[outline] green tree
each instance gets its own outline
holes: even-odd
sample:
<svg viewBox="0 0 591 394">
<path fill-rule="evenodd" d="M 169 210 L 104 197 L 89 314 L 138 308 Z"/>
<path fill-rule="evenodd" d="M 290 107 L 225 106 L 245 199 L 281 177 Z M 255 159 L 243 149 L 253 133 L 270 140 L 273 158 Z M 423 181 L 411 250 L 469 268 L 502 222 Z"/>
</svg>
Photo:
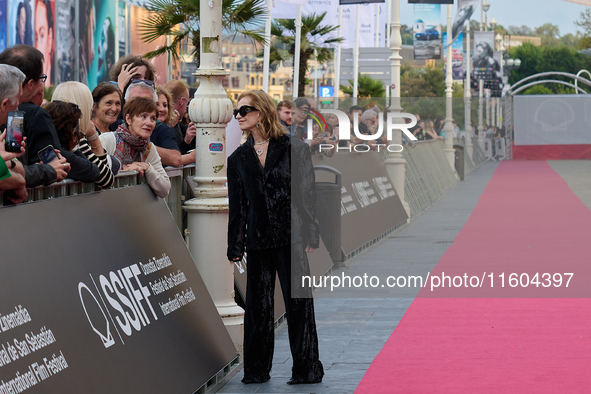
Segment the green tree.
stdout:
<svg viewBox="0 0 591 394">
<path fill-rule="evenodd" d="M 171 45 L 165 45 L 156 50 L 149 52 L 144 55 L 149 58 L 155 57 L 165 53 L 170 53 L 175 59 L 180 56 L 181 43 L 187 39 L 193 44 L 193 49 L 190 55 L 199 63 L 200 41 L 199 0 L 151 0 L 145 7 L 153 13 L 149 18 L 140 22 L 139 27 L 141 39 L 145 42 L 152 42 L 163 36 L 172 36 Z M 235 35 L 240 34 L 250 38 L 254 41 L 261 43 L 265 42 L 264 36 L 256 29 L 263 26 L 267 8 L 265 0 L 222 0 L 222 24 L 224 31 L 231 31 Z"/>
<path fill-rule="evenodd" d="M 534 95 L 551 94 L 555 94 L 553 93 L 555 92 L 546 86 L 541 84 L 539 85 L 535 85 L 525 90 L 522 94 L 527 95 Z"/>
<path fill-rule="evenodd" d="M 342 41 L 343 39 L 339 37 L 332 37 L 332 33 L 338 30 L 338 26 L 324 25 L 322 23 L 327 12 L 320 14 L 302 15 L 301 37 L 300 48 L 299 83 L 297 88 L 298 96 L 304 95 L 306 81 L 305 77 L 308 69 L 308 60 L 313 59 L 316 52 L 316 60 L 321 64 L 325 63 L 333 59 L 333 49 L 326 47 Z M 270 59 L 273 64 L 286 61 L 294 56 L 295 50 L 295 36 L 296 28 L 294 19 L 278 19 L 273 21 L 271 29 L 271 33 L 274 38 L 270 50 Z"/>
<path fill-rule="evenodd" d="M 524 78 L 538 73 L 555 71 L 564 72 L 575 74 L 582 69 L 590 69 L 591 65 L 591 57 L 578 53 L 576 49 L 563 46 L 551 47 L 553 46 L 539 47 L 527 43 L 521 46 L 512 48 L 508 51 L 512 58 L 517 58 L 521 59 L 521 64 L 519 68 L 512 70 L 509 80 L 511 85 Z M 573 92 L 572 89 L 556 84 L 547 84 L 546 87 L 556 94 L 562 93 Z M 571 78 L 557 76 L 552 78 L 574 83 L 572 78 Z"/>
<path fill-rule="evenodd" d="M 372 78 L 368 75 L 358 74 L 358 97 L 362 98 L 366 98 L 385 97 L 385 89 L 382 81 Z M 350 86 L 340 85 L 340 89 L 346 94 L 353 97 L 353 80 L 348 80 Z"/>
<path fill-rule="evenodd" d="M 418 69 L 404 64 L 401 68 L 401 96 L 406 97 L 445 97 L 445 82 L 443 72 L 443 63 L 439 63 L 434 67 L 428 67 L 424 69 Z"/>
<path fill-rule="evenodd" d="M 519 26 L 510 25 L 507 29 L 508 34 L 512 35 L 525 36 L 530 36 L 533 34 L 532 29 L 525 25 Z"/>
<path fill-rule="evenodd" d="M 586 49 L 591 48 L 591 36 L 589 36 L 585 35 L 580 38 L 578 42 L 577 48 L 582 49 Z"/>
<path fill-rule="evenodd" d="M 578 43 L 578 48 L 582 49 L 586 49 L 591 48 L 591 8 L 586 7 L 584 11 L 580 13 L 579 19 L 575 21 L 575 25 L 582 28 L 582 36 Z"/>
<path fill-rule="evenodd" d="M 559 43 L 560 32 L 559 31 L 559 27 L 550 23 L 546 23 L 541 26 L 535 29 L 536 35 L 541 38 L 542 44 L 543 46 L 547 45 L 552 46 L 557 46 Z"/>
<path fill-rule="evenodd" d="M 579 34 L 573 35 L 572 32 L 560 37 L 560 44 L 569 47 L 574 48 L 578 48 L 579 44 L 579 42 L 581 38 Z"/>
<path fill-rule="evenodd" d="M 507 29 L 503 26 L 499 24 L 498 23 L 495 27 L 494 31 L 496 37 L 496 34 L 501 34 L 501 36 L 507 34 L 509 34 L 508 33 Z"/>
<path fill-rule="evenodd" d="M 413 32 L 412 27 L 406 26 L 408 25 L 403 24 L 401 27 L 400 32 L 402 40 L 402 44 L 405 45 L 413 45 Z"/>
<path fill-rule="evenodd" d="M 582 34 L 585 36 L 591 36 L 591 8 L 587 7 L 586 6 L 585 10 L 580 13 L 579 19 L 574 22 L 577 26 L 582 28 L 583 29 Z"/>
</svg>

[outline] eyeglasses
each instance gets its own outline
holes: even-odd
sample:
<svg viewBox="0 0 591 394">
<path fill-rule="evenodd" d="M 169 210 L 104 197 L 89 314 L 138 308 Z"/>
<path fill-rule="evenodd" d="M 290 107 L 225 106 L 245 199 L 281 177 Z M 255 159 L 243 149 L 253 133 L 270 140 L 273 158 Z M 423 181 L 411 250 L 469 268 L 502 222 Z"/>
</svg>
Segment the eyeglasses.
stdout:
<svg viewBox="0 0 591 394">
<path fill-rule="evenodd" d="M 155 85 L 153 81 L 140 79 L 131 79 L 130 83 L 133 84 L 143 83 L 153 88 Z"/>
<path fill-rule="evenodd" d="M 43 83 L 45 83 L 47 79 L 48 78 L 46 74 L 44 74 L 36 78 L 27 78 L 23 81 L 22 86 L 24 87 L 29 81 L 34 80 L 39 80 Z"/>
<path fill-rule="evenodd" d="M 309 113 L 310 111 L 310 107 L 300 107 L 300 110 L 305 113 Z"/>
<path fill-rule="evenodd" d="M 258 110 L 254 107 L 250 106 L 242 106 L 238 109 L 235 109 L 233 112 L 234 117 L 237 118 L 237 114 L 240 114 L 241 117 L 247 116 L 245 115 L 253 111 L 257 111 Z"/>
</svg>

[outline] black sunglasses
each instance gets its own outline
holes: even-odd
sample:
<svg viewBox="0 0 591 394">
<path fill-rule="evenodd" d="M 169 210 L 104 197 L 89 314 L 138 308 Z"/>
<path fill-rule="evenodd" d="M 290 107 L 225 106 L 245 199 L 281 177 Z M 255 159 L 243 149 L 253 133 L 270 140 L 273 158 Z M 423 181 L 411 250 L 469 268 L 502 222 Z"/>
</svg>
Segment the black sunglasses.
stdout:
<svg viewBox="0 0 591 394">
<path fill-rule="evenodd" d="M 233 112 L 234 117 L 236 118 L 238 113 L 242 117 L 246 116 L 246 114 L 252 112 L 252 111 L 256 111 L 258 110 L 254 107 L 250 106 L 242 106 L 238 109 L 235 109 Z"/>
<path fill-rule="evenodd" d="M 133 84 L 139 83 L 143 83 L 149 86 L 154 87 L 154 82 L 150 80 L 136 79 L 131 79 L 130 83 Z"/>
<path fill-rule="evenodd" d="M 79 106 L 77 104 L 60 100 L 53 100 L 52 102 L 62 103 L 66 103 L 67 104 L 76 111 L 74 112 L 76 113 L 80 112 Z"/>
</svg>

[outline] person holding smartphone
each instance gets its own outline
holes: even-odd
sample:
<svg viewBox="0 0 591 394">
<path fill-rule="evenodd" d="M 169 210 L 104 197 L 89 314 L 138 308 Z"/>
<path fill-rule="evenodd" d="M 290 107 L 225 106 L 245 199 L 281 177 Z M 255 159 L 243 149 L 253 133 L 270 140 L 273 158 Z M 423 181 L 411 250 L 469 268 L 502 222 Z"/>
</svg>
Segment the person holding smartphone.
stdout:
<svg viewBox="0 0 591 394">
<path fill-rule="evenodd" d="M 54 182 L 59 182 L 66 178 L 70 169 L 70 165 L 59 153 L 61 146 L 53 123 L 49 115 L 39 106 L 34 101 L 39 93 L 39 89 L 43 89 L 44 83 L 47 77 L 43 72 L 43 54 L 36 48 L 21 44 L 5 49 L 0 55 L 0 65 L 14 66 L 10 68 L 4 67 L 0 74 L 0 83 L 6 83 L 6 90 L 0 90 L 8 92 L 7 97 L 0 97 L 0 100 L 8 99 L 9 105 L 6 111 L 6 116 L 9 111 L 17 110 L 24 112 L 23 137 L 27 137 L 27 144 L 25 154 L 18 159 L 23 163 L 27 187 L 31 188 L 41 185 L 48 185 Z M 41 163 L 37 153 L 49 145 L 53 146 L 58 151 L 56 158 L 49 163 Z M 23 88 L 19 96 L 19 84 Z"/>
<path fill-rule="evenodd" d="M 77 104 L 55 100 L 46 105 L 45 109 L 50 115 L 56 127 L 62 146 L 67 148 L 68 155 L 64 154 L 71 166 L 71 170 L 68 177 L 73 180 L 89 183 L 98 182 L 101 178 L 101 174 L 97 165 L 89 160 L 81 151 L 79 143 L 84 139 L 84 135 L 81 131 L 80 126 L 80 120 L 83 114 Z"/>
<path fill-rule="evenodd" d="M 20 152 L 6 152 L 4 143 L 0 143 L 0 189 L 9 201 L 15 204 L 21 203 L 27 198 L 27 194 L 24 168 L 20 162 L 16 159 L 25 154 L 25 141 L 22 141 Z M 4 142 L 6 135 L 6 130 L 0 136 L 0 142 Z"/>
</svg>

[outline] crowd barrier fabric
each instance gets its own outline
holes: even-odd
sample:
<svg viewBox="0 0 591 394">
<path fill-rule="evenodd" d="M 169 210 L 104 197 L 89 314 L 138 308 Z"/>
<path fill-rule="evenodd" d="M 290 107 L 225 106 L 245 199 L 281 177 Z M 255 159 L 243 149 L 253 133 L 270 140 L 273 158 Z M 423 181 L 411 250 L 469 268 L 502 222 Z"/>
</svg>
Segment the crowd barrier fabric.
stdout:
<svg viewBox="0 0 591 394">
<path fill-rule="evenodd" d="M 237 353 L 166 205 L 155 196 L 148 185 L 137 186 L 0 208 L 2 272 L 0 279 L 0 392 L 63 393 L 193 393 L 234 360 Z"/>
<path fill-rule="evenodd" d="M 347 153 L 341 152 L 330 158 L 320 155 L 313 156 L 313 165 L 328 165 L 339 171 L 342 175 L 341 202 L 341 225 L 342 249 L 345 256 L 383 235 L 401 223 L 406 222 L 408 217 L 398 195 L 395 191 L 391 180 L 388 175 L 385 165 L 377 152 Z M 330 182 L 334 180 L 334 175 L 327 173 L 317 172 L 315 181 Z"/>
</svg>

